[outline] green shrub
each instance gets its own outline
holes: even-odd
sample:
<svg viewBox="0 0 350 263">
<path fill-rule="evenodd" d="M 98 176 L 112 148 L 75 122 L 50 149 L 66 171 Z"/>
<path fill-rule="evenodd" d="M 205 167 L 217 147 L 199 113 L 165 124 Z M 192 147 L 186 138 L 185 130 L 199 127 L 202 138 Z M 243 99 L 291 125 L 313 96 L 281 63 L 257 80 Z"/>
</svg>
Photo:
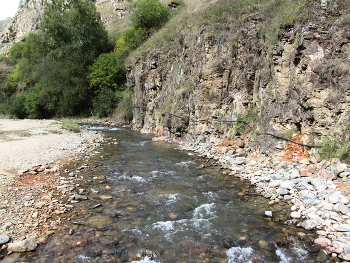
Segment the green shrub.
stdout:
<svg viewBox="0 0 350 263">
<path fill-rule="evenodd" d="M 249 108 L 251 109 L 248 109 L 247 113 L 243 114 L 238 114 L 237 118 L 237 122 L 235 126 L 235 133 L 239 135 L 243 135 L 246 132 L 252 128 L 250 128 L 251 124 L 249 123 L 256 121 L 258 118 L 258 114 L 254 108 Z"/>
<path fill-rule="evenodd" d="M 22 58 L 23 51 L 25 47 L 25 42 L 18 42 L 14 44 L 11 48 L 9 52 L 9 56 L 7 56 L 11 59 L 18 59 Z"/>
<path fill-rule="evenodd" d="M 15 117 L 21 119 L 25 118 L 27 115 L 25 109 L 25 96 L 21 94 L 17 95 L 13 94 L 8 100 L 6 104 L 7 113 L 12 117 Z"/>
<path fill-rule="evenodd" d="M 80 128 L 79 124 L 76 123 L 68 119 L 64 119 L 63 121 L 62 119 L 62 126 L 63 128 L 77 133 L 80 132 Z"/>
<path fill-rule="evenodd" d="M 345 161 L 349 161 L 350 159 L 350 125 L 348 124 L 343 126 L 342 133 L 340 134 L 335 134 L 330 138 L 327 139 L 323 142 L 321 150 L 321 154 L 324 159 L 338 158 Z"/>
<path fill-rule="evenodd" d="M 23 94 L 25 97 L 25 111 L 29 118 L 45 118 L 44 109 L 42 102 L 41 93 L 42 95 L 42 84 L 40 83 L 35 86 Z"/>
<path fill-rule="evenodd" d="M 133 111 L 132 96 L 132 92 L 126 90 L 124 91 L 119 93 L 119 100 L 116 108 L 113 115 L 113 118 L 119 120 L 120 122 L 124 122 L 128 123 L 132 121 L 133 117 Z"/>
<path fill-rule="evenodd" d="M 167 22 L 170 16 L 170 12 L 168 8 L 157 0 L 137 0 L 134 6 L 134 12 L 132 18 L 132 22 L 135 28 L 144 28 L 149 30 L 152 29 L 158 29 L 162 27 L 165 22 Z"/>
<path fill-rule="evenodd" d="M 118 99 L 118 91 L 117 93 L 111 89 L 109 88 L 103 87 L 105 88 L 102 88 L 98 95 L 94 98 L 93 103 L 94 110 L 93 111 L 94 115 L 98 116 L 99 117 L 106 117 L 112 114 L 116 106 Z"/>
<path fill-rule="evenodd" d="M 95 91 L 101 90 L 103 87 L 107 87 L 116 89 L 118 87 L 119 83 L 123 83 L 125 80 L 124 60 L 124 56 L 115 52 L 110 52 L 112 53 L 101 54 L 95 61 L 93 65 L 89 67 L 89 73 L 90 87 Z"/>
</svg>

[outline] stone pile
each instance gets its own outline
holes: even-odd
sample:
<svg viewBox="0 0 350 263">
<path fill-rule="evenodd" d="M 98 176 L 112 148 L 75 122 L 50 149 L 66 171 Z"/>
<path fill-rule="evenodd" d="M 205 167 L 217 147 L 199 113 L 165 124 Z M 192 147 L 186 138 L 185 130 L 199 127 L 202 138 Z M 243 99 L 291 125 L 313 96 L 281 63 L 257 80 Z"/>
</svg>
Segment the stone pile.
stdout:
<svg viewBox="0 0 350 263">
<path fill-rule="evenodd" d="M 348 191 L 350 187 L 350 167 L 338 159 L 332 159 L 331 161 L 319 160 L 313 156 L 309 159 L 305 158 L 298 161 L 288 162 L 276 157 L 276 160 L 269 158 L 259 158 L 247 157 L 246 151 L 233 151 L 229 148 L 215 146 L 213 143 L 197 143 L 191 144 L 180 142 L 178 149 L 197 152 L 202 157 L 213 159 L 221 167 L 232 170 L 230 174 L 250 181 L 256 188 L 256 192 L 269 199 L 270 205 L 280 202 L 286 202 L 291 204 L 290 220 L 285 223 L 294 224 L 307 230 L 315 230 L 318 235 L 314 242 L 320 249 L 320 253 L 338 260 L 350 261 L 350 216 Z"/>
</svg>

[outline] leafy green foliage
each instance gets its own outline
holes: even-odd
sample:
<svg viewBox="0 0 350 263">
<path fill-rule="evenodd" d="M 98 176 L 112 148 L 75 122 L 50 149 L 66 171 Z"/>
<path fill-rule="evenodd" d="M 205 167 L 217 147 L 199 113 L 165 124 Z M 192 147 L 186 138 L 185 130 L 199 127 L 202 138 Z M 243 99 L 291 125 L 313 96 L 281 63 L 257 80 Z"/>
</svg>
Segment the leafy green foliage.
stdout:
<svg viewBox="0 0 350 263">
<path fill-rule="evenodd" d="M 135 28 L 144 28 L 149 30 L 152 29 L 158 29 L 162 27 L 165 22 L 167 22 L 170 16 L 170 12 L 168 8 L 162 4 L 157 0 L 139 0 L 135 2 L 134 8 L 134 12 L 132 17 L 132 21 Z"/>
<path fill-rule="evenodd" d="M 44 112 L 44 108 L 41 99 L 42 89 L 42 85 L 43 84 L 39 83 L 37 85 L 25 92 L 25 93 L 21 95 L 24 96 L 25 100 L 25 111 L 29 118 L 42 118 L 45 116 Z"/>
<path fill-rule="evenodd" d="M 89 67 L 89 71 L 90 87 L 94 88 L 95 90 L 100 89 L 104 87 L 117 88 L 119 83 L 123 83 L 125 80 L 125 72 L 123 64 L 124 57 L 116 52 L 112 52 L 110 53 L 106 53 L 102 54 L 98 57 L 93 65 Z"/>
<path fill-rule="evenodd" d="M 25 106 L 25 96 L 21 94 L 19 95 L 17 95 L 13 94 L 9 99 L 6 106 L 7 110 L 7 113 L 11 116 L 13 116 L 19 118 L 24 118 L 26 117 Z"/>
<path fill-rule="evenodd" d="M 250 130 L 250 126 L 249 126 L 251 122 L 255 122 L 258 118 L 258 114 L 256 110 L 254 108 L 250 108 L 245 114 L 238 114 L 237 119 L 238 122 L 237 122 L 235 126 L 235 130 L 236 134 L 240 134 L 241 135 Z"/>
<path fill-rule="evenodd" d="M 8 57 L 14 59 L 18 59 L 22 58 L 23 48 L 24 50 L 25 44 L 24 42 L 18 42 L 16 43 L 11 47 Z"/>
<path fill-rule="evenodd" d="M 25 117 L 43 117 L 77 115 L 91 110 L 93 93 L 89 88 L 88 77 L 88 68 L 101 53 L 111 50 L 107 32 L 103 26 L 93 3 L 87 0 L 73 0 L 69 1 L 59 0 L 46 5 L 39 32 L 28 35 L 26 42 L 14 45 L 10 52 L 10 57 L 20 59 L 16 69 L 7 81 L 9 86 L 14 87 L 23 92 L 20 97 L 24 97 L 25 107 Z M 20 111 L 12 110 L 12 115 Z M 9 102 L 18 103 L 16 99 Z"/>
<path fill-rule="evenodd" d="M 95 97 L 93 102 L 94 108 L 94 115 L 98 116 L 99 117 L 104 117 L 108 116 L 112 114 L 117 104 L 119 97 L 119 91 L 115 92 L 114 90 L 104 87 L 105 88 L 102 88 L 97 97 Z"/>
</svg>

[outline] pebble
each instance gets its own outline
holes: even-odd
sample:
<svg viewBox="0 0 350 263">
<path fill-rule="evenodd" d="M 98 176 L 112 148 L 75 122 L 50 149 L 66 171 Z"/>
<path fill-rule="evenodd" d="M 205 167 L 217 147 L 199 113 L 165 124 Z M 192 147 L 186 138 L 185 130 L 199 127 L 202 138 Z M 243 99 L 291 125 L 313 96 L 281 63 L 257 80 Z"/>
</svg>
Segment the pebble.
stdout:
<svg viewBox="0 0 350 263">
<path fill-rule="evenodd" d="M 3 235 L 0 235 L 0 245 L 7 244 L 5 243 L 9 242 L 10 238 L 11 237 L 5 234 L 1 234 Z"/>
</svg>

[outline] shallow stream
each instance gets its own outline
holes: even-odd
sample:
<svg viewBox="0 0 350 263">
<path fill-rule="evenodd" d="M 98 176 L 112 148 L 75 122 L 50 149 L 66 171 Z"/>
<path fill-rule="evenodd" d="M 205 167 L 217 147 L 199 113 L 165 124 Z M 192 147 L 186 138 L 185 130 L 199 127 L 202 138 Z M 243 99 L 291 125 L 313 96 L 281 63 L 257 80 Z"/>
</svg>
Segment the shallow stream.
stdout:
<svg viewBox="0 0 350 263">
<path fill-rule="evenodd" d="M 305 262 L 316 257 L 310 244 L 314 233 L 305 233 L 302 229 L 284 224 L 291 209 L 287 204 L 268 206 L 268 200 L 254 194 L 254 188 L 247 182 L 229 175 L 229 171 L 223 170 L 215 166 L 207 167 L 208 161 L 187 153 L 175 150 L 176 145 L 160 142 L 152 142 L 152 137 L 125 129 L 90 128 L 104 131 L 106 142 L 95 155 L 70 165 L 67 170 L 78 174 L 79 189 L 85 189 L 88 200 L 73 204 L 75 212 L 66 215 L 71 219 L 63 224 L 47 244 L 40 246 L 36 252 L 12 256 L 12 262 L 154 262 L 174 263 L 189 262 L 223 262 L 227 263 L 250 262 Z M 265 211 L 272 211 L 273 217 L 264 216 Z"/>
</svg>

